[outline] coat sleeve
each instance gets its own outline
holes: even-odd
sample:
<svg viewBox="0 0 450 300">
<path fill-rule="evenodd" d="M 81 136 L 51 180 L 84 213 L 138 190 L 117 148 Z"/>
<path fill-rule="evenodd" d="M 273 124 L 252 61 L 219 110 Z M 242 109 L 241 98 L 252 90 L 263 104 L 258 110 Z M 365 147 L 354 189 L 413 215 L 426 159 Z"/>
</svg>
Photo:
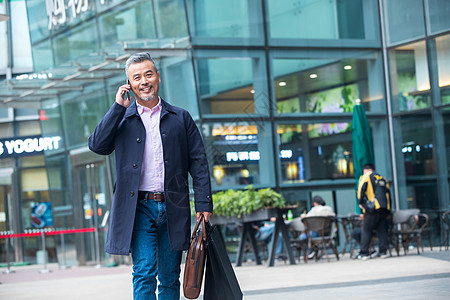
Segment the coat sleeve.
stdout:
<svg viewBox="0 0 450 300">
<path fill-rule="evenodd" d="M 204 146 L 200 133 L 195 123 L 190 115 L 186 111 L 185 120 L 185 124 L 187 133 L 188 143 L 189 171 L 193 179 L 193 184 L 195 204 L 195 208 L 198 213 L 204 211 L 213 212 L 213 206 L 211 192 L 211 186 L 209 168 Z"/>
<path fill-rule="evenodd" d="M 114 150 L 114 138 L 118 127 L 125 113 L 126 109 L 125 107 L 118 104 L 115 102 L 97 126 L 92 134 L 89 138 L 88 144 L 90 150 L 98 154 L 103 155 L 107 155 L 111 154 Z"/>
<path fill-rule="evenodd" d="M 359 181 L 357 196 L 358 198 L 358 203 L 362 205 L 364 205 L 364 201 L 365 195 L 367 189 L 368 183 L 364 178 L 362 175 Z"/>
</svg>

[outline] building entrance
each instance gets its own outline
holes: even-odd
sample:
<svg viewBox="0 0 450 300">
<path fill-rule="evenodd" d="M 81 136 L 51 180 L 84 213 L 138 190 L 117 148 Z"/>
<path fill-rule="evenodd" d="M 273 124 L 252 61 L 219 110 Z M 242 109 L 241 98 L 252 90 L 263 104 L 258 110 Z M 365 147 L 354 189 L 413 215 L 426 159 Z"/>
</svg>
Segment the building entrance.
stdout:
<svg viewBox="0 0 450 300">
<path fill-rule="evenodd" d="M 106 237 L 106 232 L 111 204 L 111 186 L 108 160 L 102 157 L 92 157 L 95 155 L 85 153 L 85 155 L 91 158 L 96 158 L 96 160 L 88 159 L 83 159 L 82 163 L 73 166 L 73 184 L 75 220 L 75 226 L 78 228 L 96 228 L 95 232 L 80 234 L 77 238 L 76 242 L 77 254 L 77 259 L 79 264 L 84 264 L 88 262 L 99 264 L 106 258 L 103 250 Z M 73 161 L 78 162 L 75 158 Z"/>
</svg>

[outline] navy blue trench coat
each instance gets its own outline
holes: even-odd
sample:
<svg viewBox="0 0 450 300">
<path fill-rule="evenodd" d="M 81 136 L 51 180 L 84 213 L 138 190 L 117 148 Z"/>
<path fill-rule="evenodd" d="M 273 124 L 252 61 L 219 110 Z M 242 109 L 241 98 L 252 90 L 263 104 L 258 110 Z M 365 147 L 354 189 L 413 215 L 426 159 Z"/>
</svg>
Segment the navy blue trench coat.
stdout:
<svg viewBox="0 0 450 300">
<path fill-rule="evenodd" d="M 171 105 L 161 99 L 162 107 L 160 122 L 160 132 L 162 141 L 165 173 L 164 180 L 164 189 L 167 219 L 171 248 L 178 251 L 188 249 L 190 237 L 190 212 L 188 178 L 188 173 L 192 175 L 196 212 L 204 211 L 212 212 L 213 207 L 212 202 L 211 187 L 208 164 L 201 136 L 190 114 L 185 110 Z M 114 103 L 89 138 L 89 147 L 91 151 L 103 155 L 108 155 L 115 151 L 116 165 L 116 180 L 112 205 L 110 222 L 105 249 L 109 254 L 124 255 L 129 255 L 134 222 L 146 134 L 145 128 L 137 111 L 137 105 L 135 101 L 127 108 Z"/>
</svg>

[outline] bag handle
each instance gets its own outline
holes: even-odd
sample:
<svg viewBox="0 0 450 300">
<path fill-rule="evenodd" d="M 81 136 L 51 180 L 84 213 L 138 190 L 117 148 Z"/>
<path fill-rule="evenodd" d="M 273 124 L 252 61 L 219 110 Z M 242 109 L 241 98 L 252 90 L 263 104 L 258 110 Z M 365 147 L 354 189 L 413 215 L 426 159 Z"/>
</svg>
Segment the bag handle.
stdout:
<svg viewBox="0 0 450 300">
<path fill-rule="evenodd" d="M 203 214 L 201 214 L 199 219 L 198 219 L 196 224 L 192 233 L 192 235 L 191 239 L 194 239 L 197 232 L 201 223 L 202 226 L 202 233 L 203 237 L 202 237 L 205 242 L 206 240 L 206 231 L 205 220 Z"/>
</svg>

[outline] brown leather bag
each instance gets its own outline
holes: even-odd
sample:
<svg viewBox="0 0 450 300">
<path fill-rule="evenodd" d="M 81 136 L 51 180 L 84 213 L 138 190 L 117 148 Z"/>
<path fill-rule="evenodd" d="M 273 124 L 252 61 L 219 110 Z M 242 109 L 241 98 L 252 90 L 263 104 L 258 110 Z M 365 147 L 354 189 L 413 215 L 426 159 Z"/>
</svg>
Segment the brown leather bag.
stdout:
<svg viewBox="0 0 450 300">
<path fill-rule="evenodd" d="M 199 296 L 201 289 L 204 271 L 205 264 L 206 246 L 206 234 L 205 221 L 203 215 L 201 215 L 194 229 L 192 234 L 191 243 L 189 249 L 187 253 L 184 273 L 184 277 L 183 286 L 184 296 L 189 299 L 195 299 Z"/>
</svg>

